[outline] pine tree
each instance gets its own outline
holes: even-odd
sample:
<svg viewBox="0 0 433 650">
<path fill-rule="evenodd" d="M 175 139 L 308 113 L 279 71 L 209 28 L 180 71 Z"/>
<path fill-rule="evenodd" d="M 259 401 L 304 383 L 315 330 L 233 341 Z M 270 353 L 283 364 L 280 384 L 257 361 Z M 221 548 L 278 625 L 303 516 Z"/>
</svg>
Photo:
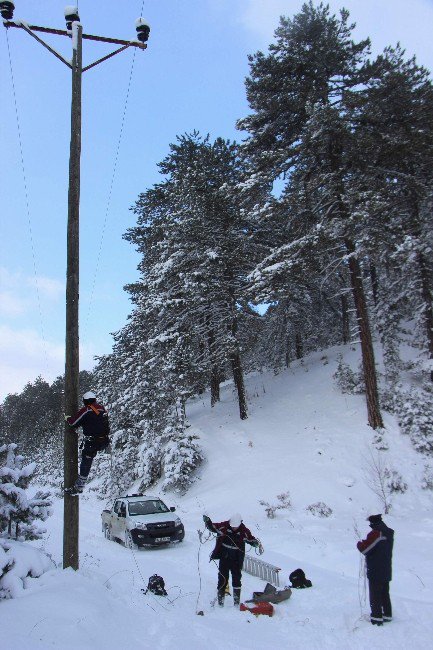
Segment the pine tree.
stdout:
<svg viewBox="0 0 433 650">
<path fill-rule="evenodd" d="M 364 203 L 364 248 L 381 274 L 380 281 L 386 283 L 386 291 L 382 291 L 382 320 L 389 314 L 395 322 L 415 313 L 422 330 L 422 338 L 432 367 L 433 359 L 432 259 L 433 234 L 431 224 L 431 203 L 433 192 L 433 175 L 431 169 L 433 150 L 433 85 L 427 70 L 417 65 L 415 59 L 405 59 L 404 52 L 399 45 L 395 48 L 387 48 L 374 64 L 374 72 L 364 93 L 364 100 L 359 107 L 357 135 L 364 143 L 364 161 L 362 194 Z M 433 379 L 432 368 L 429 377 Z"/>
<path fill-rule="evenodd" d="M 140 269 L 144 278 L 132 289 L 137 293 L 141 311 L 158 313 L 155 319 L 156 331 L 149 339 L 157 359 L 166 364 L 171 360 L 177 388 L 183 392 L 182 401 L 195 392 L 202 381 L 203 373 L 208 375 L 207 384 L 211 386 L 212 405 L 218 400 L 219 384 L 229 363 L 237 390 L 241 420 L 248 416 L 239 343 L 239 327 L 245 307 L 243 293 L 248 267 L 241 207 L 234 190 L 241 177 L 235 145 L 218 139 L 213 143 L 195 133 L 179 138 L 178 143 L 171 145 L 171 152 L 159 166 L 167 180 L 141 196 L 134 209 L 139 215 L 139 225 L 128 232 L 127 239 L 138 246 L 144 257 Z M 184 380 L 184 389 L 179 379 Z"/>
<path fill-rule="evenodd" d="M 12 443 L 0 446 L 0 535 L 9 538 L 31 540 L 40 538 L 44 531 L 34 524 L 36 520 L 44 520 L 51 515 L 51 507 L 52 503 L 48 492 L 38 491 L 32 499 L 28 498 L 26 492 L 35 470 L 35 463 L 24 465 L 24 456 L 16 454 L 17 444 Z"/>
<path fill-rule="evenodd" d="M 316 7 L 309 1 L 293 19 L 282 18 L 275 34 L 276 42 L 270 46 L 268 57 L 260 52 L 250 58 L 250 76 L 246 82 L 247 96 L 254 113 L 239 121 L 238 127 L 249 132 L 249 137 L 244 146 L 244 152 L 253 171 L 256 182 L 271 183 L 281 178 L 285 185 L 282 205 L 296 186 L 295 193 L 304 193 L 308 201 L 297 201 L 298 216 L 307 217 L 303 232 L 294 240 L 290 238 L 273 252 L 276 264 L 269 266 L 269 257 L 264 261 L 270 268 L 268 281 L 271 285 L 282 267 L 302 271 L 302 264 L 317 251 L 315 264 L 326 260 L 325 249 L 340 249 L 340 262 L 347 266 L 358 323 L 366 388 L 368 419 L 374 429 L 382 426 L 378 395 L 377 381 L 368 308 L 357 247 L 357 225 L 349 200 L 354 142 L 351 118 L 359 87 L 368 77 L 367 55 L 370 41 L 354 42 L 351 35 L 354 26 L 348 23 L 348 11 L 342 10 L 340 19 L 330 15 L 329 7 L 322 4 Z M 294 218 L 289 212 L 287 219 Z"/>
</svg>

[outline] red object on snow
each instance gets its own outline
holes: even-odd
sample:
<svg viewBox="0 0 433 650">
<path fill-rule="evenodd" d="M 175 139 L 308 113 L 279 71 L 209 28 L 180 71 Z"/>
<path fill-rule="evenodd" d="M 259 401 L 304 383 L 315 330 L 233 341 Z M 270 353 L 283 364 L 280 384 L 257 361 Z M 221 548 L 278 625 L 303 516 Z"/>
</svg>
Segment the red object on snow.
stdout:
<svg viewBox="0 0 433 650">
<path fill-rule="evenodd" d="M 240 611 L 248 611 L 256 615 L 267 615 L 272 617 L 274 612 L 274 608 L 272 604 L 268 602 L 260 602 L 251 607 L 247 607 L 243 602 L 240 606 Z"/>
</svg>

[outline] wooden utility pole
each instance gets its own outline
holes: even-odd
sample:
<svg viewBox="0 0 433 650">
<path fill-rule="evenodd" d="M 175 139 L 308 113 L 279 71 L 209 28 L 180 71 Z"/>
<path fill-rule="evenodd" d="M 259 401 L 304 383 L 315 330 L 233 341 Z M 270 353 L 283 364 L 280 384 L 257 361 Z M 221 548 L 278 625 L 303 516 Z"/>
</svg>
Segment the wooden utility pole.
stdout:
<svg viewBox="0 0 433 650">
<path fill-rule="evenodd" d="M 73 415 L 78 411 L 79 379 L 79 216 L 80 182 L 81 128 L 81 91 L 82 69 L 82 25 L 73 21 L 72 26 L 73 56 L 72 61 L 71 137 L 70 142 L 67 243 L 66 312 L 65 369 L 65 413 Z M 63 568 L 70 566 L 76 570 L 79 565 L 78 551 L 79 547 L 79 498 L 65 492 L 64 501 Z M 64 439 L 64 488 L 72 488 L 78 475 L 78 436 L 74 434 L 66 421 Z"/>
<path fill-rule="evenodd" d="M 67 30 L 62 30 L 31 25 L 23 21 L 13 22 L 14 2 L 0 1 L 0 11 L 6 28 L 21 28 L 72 70 L 71 138 L 70 145 L 68 207 L 67 242 L 66 301 L 65 400 L 65 414 L 74 415 L 78 409 L 79 391 L 79 217 L 80 183 L 81 127 L 81 85 L 82 73 L 90 69 L 132 46 L 145 50 L 150 31 L 149 25 L 141 18 L 136 21 L 137 41 L 127 41 L 114 38 L 84 34 L 80 23 L 77 8 L 68 6 L 65 11 Z M 79 564 L 79 499 L 65 492 L 64 499 L 63 568 L 71 567 L 77 571 Z M 72 488 L 78 475 L 78 437 L 66 422 L 64 436 L 64 488 Z M 83 39 L 119 45 L 122 46 L 83 68 L 82 62 L 82 43 Z M 34 32 L 48 33 L 72 38 L 73 57 L 72 62 L 66 59 L 38 36 Z"/>
</svg>

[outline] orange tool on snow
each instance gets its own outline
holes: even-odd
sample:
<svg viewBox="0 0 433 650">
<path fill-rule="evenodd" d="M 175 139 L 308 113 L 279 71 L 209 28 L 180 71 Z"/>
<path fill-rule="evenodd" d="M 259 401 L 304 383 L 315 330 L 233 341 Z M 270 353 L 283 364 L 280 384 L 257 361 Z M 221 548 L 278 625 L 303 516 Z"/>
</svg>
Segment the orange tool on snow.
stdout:
<svg viewBox="0 0 433 650">
<path fill-rule="evenodd" d="M 256 615 L 267 615 L 272 617 L 274 612 L 274 608 L 272 604 L 268 602 L 260 602 L 251 607 L 247 607 L 243 602 L 240 606 L 240 611 L 248 611 Z"/>
</svg>

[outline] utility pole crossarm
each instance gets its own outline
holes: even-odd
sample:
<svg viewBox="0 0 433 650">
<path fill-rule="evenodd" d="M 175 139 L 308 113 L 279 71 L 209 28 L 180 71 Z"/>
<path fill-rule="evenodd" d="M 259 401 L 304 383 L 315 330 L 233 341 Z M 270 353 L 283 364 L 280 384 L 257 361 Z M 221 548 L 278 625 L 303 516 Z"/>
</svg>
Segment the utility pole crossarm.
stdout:
<svg viewBox="0 0 433 650">
<path fill-rule="evenodd" d="M 63 36 L 72 37 L 72 32 L 70 31 L 32 25 L 29 25 L 22 21 L 4 21 L 3 25 L 7 28 L 13 27 L 23 29 L 60 60 L 70 68 L 72 68 L 71 62 L 66 59 L 58 52 L 35 34 L 36 31 Z M 137 47 L 143 50 L 147 49 L 147 44 L 137 40 L 129 41 L 108 37 L 84 34 L 80 38 L 94 41 L 120 45 L 121 47 L 92 63 L 82 68 L 82 73 L 90 69 L 112 57 L 130 47 Z"/>
<path fill-rule="evenodd" d="M 52 28 L 25 24 L 20 21 L 4 21 L 3 23 L 6 28 L 14 27 L 17 28 L 26 28 L 34 32 L 40 32 L 71 37 L 71 32 L 69 31 Z M 107 37 L 87 34 L 82 33 L 82 38 L 85 40 L 91 40 L 120 45 L 126 45 L 143 49 L 147 49 L 147 44 L 136 40 L 132 40 L 130 41 Z"/>
<path fill-rule="evenodd" d="M 71 62 L 66 59 L 58 52 L 35 34 L 34 31 L 49 31 L 44 28 L 39 28 L 32 26 L 30 26 L 23 22 L 17 23 L 4 22 L 5 27 L 9 27 L 11 26 L 18 27 L 23 29 L 44 47 L 50 51 L 53 55 L 64 63 L 70 68 L 72 68 Z"/>
<path fill-rule="evenodd" d="M 92 68 L 106 60 L 127 49 L 131 44 L 130 42 L 122 47 L 97 60 L 94 62 L 82 68 L 82 72 L 84 72 Z"/>
</svg>

